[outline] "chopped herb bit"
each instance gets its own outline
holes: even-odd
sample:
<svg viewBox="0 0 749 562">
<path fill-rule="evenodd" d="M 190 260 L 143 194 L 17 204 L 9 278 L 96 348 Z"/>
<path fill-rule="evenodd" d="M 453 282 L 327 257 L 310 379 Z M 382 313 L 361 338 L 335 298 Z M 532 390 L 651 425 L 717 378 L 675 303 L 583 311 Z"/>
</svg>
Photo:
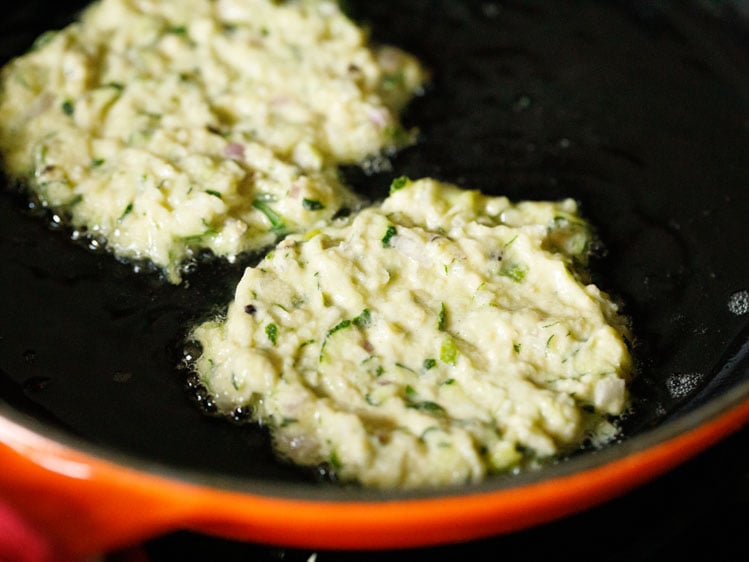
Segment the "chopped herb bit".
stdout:
<svg viewBox="0 0 749 562">
<path fill-rule="evenodd" d="M 354 325 L 360 328 L 364 328 L 368 326 L 371 322 L 371 315 L 369 309 L 364 309 L 361 314 L 353 319 L 352 321 Z"/>
<path fill-rule="evenodd" d="M 402 71 L 397 73 L 387 74 L 383 76 L 382 81 L 382 85 L 383 89 L 388 90 L 392 90 L 403 87 L 405 84 L 405 77 Z"/>
<path fill-rule="evenodd" d="M 339 469 L 342 467 L 342 463 L 336 451 L 334 449 L 330 454 L 329 459 L 329 463 L 331 467 L 335 469 Z"/>
<path fill-rule="evenodd" d="M 73 207 L 79 204 L 83 199 L 83 195 L 79 194 L 77 194 L 66 203 L 66 206 L 71 207 Z"/>
<path fill-rule="evenodd" d="M 319 359 L 322 360 L 324 356 L 324 352 L 327 344 L 328 339 L 337 332 L 348 328 L 354 323 L 349 319 L 345 319 L 340 322 L 328 331 L 323 341 L 321 346 Z"/>
<path fill-rule="evenodd" d="M 435 402 L 431 401 L 422 401 L 416 400 L 417 392 L 409 384 L 405 389 L 405 399 L 407 408 L 433 412 L 444 412 L 444 408 Z"/>
<path fill-rule="evenodd" d="M 285 225 L 280 215 L 277 214 L 266 202 L 266 201 L 260 198 L 256 198 L 253 202 L 253 207 L 263 213 L 270 222 L 272 231 L 280 231 L 285 229 Z"/>
<path fill-rule="evenodd" d="M 499 273 L 500 275 L 508 278 L 517 283 L 522 282 L 525 278 L 528 270 L 526 265 L 521 264 L 504 263 L 500 269 Z"/>
<path fill-rule="evenodd" d="M 514 352 L 519 354 L 521 350 L 522 346 L 520 343 L 515 343 L 514 342 L 513 347 Z"/>
<path fill-rule="evenodd" d="M 299 349 L 302 349 L 307 346 L 315 343 L 317 341 L 314 339 L 308 339 L 300 344 Z"/>
<path fill-rule="evenodd" d="M 410 372 L 415 373 L 415 372 L 413 369 L 406 365 L 402 363 L 398 362 L 396 362 L 395 365 L 400 368 Z"/>
<path fill-rule="evenodd" d="M 420 436 L 419 434 L 419 441 L 423 442 L 426 441 L 426 435 L 434 431 L 438 431 L 437 432 L 441 431 L 440 428 L 435 425 L 431 425 L 433 426 L 428 427 L 423 431 L 422 431 Z"/>
<path fill-rule="evenodd" d="M 431 401 L 421 401 L 419 402 L 408 402 L 406 405 L 407 408 L 415 409 L 424 411 L 437 412 L 444 412 L 444 408 L 435 402 Z"/>
<path fill-rule="evenodd" d="M 206 189 L 205 192 L 206 193 L 215 197 L 222 199 L 222 194 L 219 192 L 214 190 L 208 189 Z"/>
<path fill-rule="evenodd" d="M 298 419 L 289 417 L 284 417 L 280 423 L 280 427 L 286 427 L 293 424 L 298 422 Z"/>
<path fill-rule="evenodd" d="M 587 260 L 591 244 L 591 234 L 589 225 L 583 221 L 574 220 L 561 216 L 556 216 L 549 225 L 548 230 L 548 240 L 552 250 L 569 255 L 577 261 L 584 264 Z"/>
<path fill-rule="evenodd" d="M 435 359 L 433 358 L 428 358 L 424 360 L 423 365 L 423 369 L 426 371 L 431 369 L 435 367 L 437 363 Z"/>
<path fill-rule="evenodd" d="M 304 198 L 302 201 L 302 205 L 305 210 L 316 211 L 324 209 L 325 207 L 320 201 Z"/>
<path fill-rule="evenodd" d="M 214 234 L 218 234 L 218 230 L 210 224 L 204 219 L 200 219 L 204 227 L 206 227 L 207 231 L 206 232 L 210 231 Z M 204 235 L 206 234 L 205 232 Z"/>
<path fill-rule="evenodd" d="M 120 91 L 124 90 L 124 85 L 120 83 L 116 82 L 110 82 L 105 84 L 104 83 L 103 87 L 110 88 Z"/>
<path fill-rule="evenodd" d="M 59 32 L 56 30 L 52 30 L 50 31 L 46 31 L 39 36 L 34 42 L 30 50 L 36 50 L 44 46 L 50 42 Z"/>
<path fill-rule="evenodd" d="M 266 335 L 273 345 L 276 345 L 277 342 L 278 328 L 275 323 L 270 323 L 266 326 L 265 331 Z"/>
<path fill-rule="evenodd" d="M 454 384 L 455 383 L 455 379 L 453 378 L 449 378 L 447 379 L 440 384 L 442 385 L 449 386 Z"/>
<path fill-rule="evenodd" d="M 93 159 L 91 162 L 90 166 L 92 169 L 97 168 L 101 166 L 105 163 L 105 159 Z"/>
<path fill-rule="evenodd" d="M 43 144 L 36 147 L 34 154 L 35 165 L 37 169 L 46 167 L 47 163 L 48 146 Z"/>
<path fill-rule="evenodd" d="M 452 339 L 448 338 L 442 344 L 440 351 L 440 358 L 442 362 L 452 365 L 456 364 L 458 353 L 458 349 L 455 343 Z"/>
<path fill-rule="evenodd" d="M 397 191 L 403 188 L 412 183 L 410 179 L 406 176 L 401 176 L 394 179 L 390 186 L 390 195 Z"/>
<path fill-rule="evenodd" d="M 245 314 L 246 313 L 250 315 L 254 315 L 257 311 L 257 310 L 256 306 L 252 304 L 249 304 L 244 307 Z"/>
<path fill-rule="evenodd" d="M 204 221 L 204 226 L 206 226 L 206 230 L 201 233 L 189 236 L 184 237 L 183 240 L 188 244 L 195 244 L 203 242 L 206 238 L 211 237 L 217 235 L 219 231 L 215 228 L 208 225 Z"/>
<path fill-rule="evenodd" d="M 350 327 L 352 325 L 352 321 L 349 319 L 345 319 L 340 322 L 332 328 L 327 332 L 326 337 L 330 336 L 337 332 Z"/>
<path fill-rule="evenodd" d="M 404 146 L 408 145 L 412 141 L 411 136 L 403 127 L 396 125 L 390 125 L 385 127 L 384 132 L 387 137 L 389 137 L 396 146 Z"/>
<path fill-rule="evenodd" d="M 391 240 L 397 233 L 396 227 L 391 225 L 387 229 L 385 234 L 382 239 L 382 243 L 383 247 L 387 248 L 391 248 Z"/>
<path fill-rule="evenodd" d="M 555 334 L 551 334 L 553 335 L 550 335 L 546 342 L 546 348 L 549 348 L 552 341 L 555 336 Z"/>
<path fill-rule="evenodd" d="M 171 33 L 177 35 L 183 35 L 187 34 L 187 27 L 183 25 L 179 25 L 181 26 L 173 26 L 166 29 L 167 33 Z"/>
<path fill-rule="evenodd" d="M 61 108 L 64 114 L 68 116 L 72 116 L 74 112 L 74 105 L 72 101 L 70 100 L 66 100 L 62 103 Z"/>
<path fill-rule="evenodd" d="M 126 207 L 121 215 L 118 220 L 121 221 L 128 215 L 133 211 L 134 204 L 131 201 Z"/>
<path fill-rule="evenodd" d="M 320 234 L 321 230 L 319 229 L 314 229 L 309 231 L 304 234 L 304 239 L 305 241 L 310 240 L 319 234 Z"/>
<path fill-rule="evenodd" d="M 438 320 L 437 327 L 439 331 L 445 331 L 446 329 L 447 317 L 447 313 L 446 308 L 444 302 L 441 305 L 440 311 L 438 316 Z"/>
<path fill-rule="evenodd" d="M 511 245 L 517 240 L 518 236 L 517 233 L 515 236 L 506 243 L 505 242 L 504 249 L 505 249 L 509 247 Z"/>
<path fill-rule="evenodd" d="M 384 374 L 385 370 L 383 366 L 379 365 L 375 370 L 375 376 L 378 377 Z"/>
</svg>

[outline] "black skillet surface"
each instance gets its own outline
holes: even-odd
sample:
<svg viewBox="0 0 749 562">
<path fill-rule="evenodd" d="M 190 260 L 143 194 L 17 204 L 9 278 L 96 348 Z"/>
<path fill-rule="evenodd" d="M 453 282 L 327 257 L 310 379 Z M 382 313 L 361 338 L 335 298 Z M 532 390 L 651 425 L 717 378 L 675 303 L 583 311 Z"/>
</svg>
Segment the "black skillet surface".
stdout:
<svg viewBox="0 0 749 562">
<path fill-rule="evenodd" d="M 626 311 L 633 319 L 640 373 L 633 387 L 634 412 L 624 423 L 627 444 L 653 427 L 673 423 L 682 415 L 749 379 L 744 347 L 749 326 L 749 270 L 745 222 L 749 204 L 749 37 L 737 11 L 717 2 L 698 8 L 686 3 L 632 1 L 472 2 L 415 0 L 408 2 L 348 2 L 353 16 L 371 24 L 376 39 L 397 44 L 417 54 L 432 69 L 434 80 L 426 95 L 413 103 L 404 119 L 421 130 L 419 143 L 393 158 L 393 170 L 369 176 L 356 168 L 345 170 L 351 184 L 376 199 L 395 175 L 430 176 L 518 199 L 578 198 L 585 215 L 596 225 L 607 251 L 593 263 L 597 283 L 626 302 Z M 262 431 L 205 416 L 185 389 L 184 374 L 177 369 L 181 339 L 189 325 L 226 305 L 244 264 L 230 266 L 216 259 L 202 264 L 178 288 L 69 239 L 69 232 L 38 212 L 27 210 L 23 198 L 4 190 L 0 196 L 0 295 L 0 402 L 9 405 L 8 415 L 28 414 L 61 439 L 128 463 L 160 466 L 170 473 L 235 488 L 312 497 L 368 497 L 366 491 L 346 490 L 274 461 Z M 30 1 L 8 8 L 0 25 L 0 52 L 4 59 L 23 51 L 40 31 L 65 24 L 81 3 Z M 524 481 L 497 478 L 483 488 Z"/>
</svg>

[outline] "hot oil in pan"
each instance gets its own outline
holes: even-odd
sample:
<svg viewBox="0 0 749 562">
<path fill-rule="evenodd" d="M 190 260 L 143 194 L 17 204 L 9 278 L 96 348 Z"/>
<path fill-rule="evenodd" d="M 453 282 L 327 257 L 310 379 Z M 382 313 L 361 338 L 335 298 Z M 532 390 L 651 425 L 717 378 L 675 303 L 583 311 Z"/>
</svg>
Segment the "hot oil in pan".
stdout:
<svg viewBox="0 0 749 562">
<path fill-rule="evenodd" d="M 354 166 L 344 171 L 353 186 L 374 198 L 382 196 L 394 175 L 430 176 L 517 199 L 578 198 L 607 249 L 593 264 L 597 283 L 622 299 L 633 320 L 641 374 L 633 385 L 635 412 L 624 423 L 626 435 L 633 435 L 692 405 L 747 324 L 747 313 L 736 314 L 728 305 L 732 295 L 749 289 L 744 220 L 748 209 L 749 81 L 745 35 L 694 9 L 664 13 L 644 3 L 477 3 L 417 0 L 406 3 L 349 2 L 353 15 L 371 24 L 375 38 L 399 45 L 417 54 L 432 70 L 434 79 L 426 94 L 410 106 L 404 120 L 421 131 L 418 143 L 391 159 L 392 170 L 369 174 Z M 0 293 L 4 298 L 0 323 L 0 394 L 13 406 L 97 444 L 175 466 L 276 481 L 299 480 L 298 470 L 275 463 L 262 431 L 205 416 L 191 400 L 178 365 L 180 341 L 189 325 L 224 308 L 249 258 L 233 266 L 219 260 L 206 260 L 178 287 L 164 283 L 154 274 L 134 274 L 131 266 L 70 241 L 67 229 L 55 229 L 26 211 L 23 199 L 4 192 L 0 198 Z M 49 26 L 16 7 L 9 20 L 39 27 L 4 26 L 7 55 Z"/>
</svg>

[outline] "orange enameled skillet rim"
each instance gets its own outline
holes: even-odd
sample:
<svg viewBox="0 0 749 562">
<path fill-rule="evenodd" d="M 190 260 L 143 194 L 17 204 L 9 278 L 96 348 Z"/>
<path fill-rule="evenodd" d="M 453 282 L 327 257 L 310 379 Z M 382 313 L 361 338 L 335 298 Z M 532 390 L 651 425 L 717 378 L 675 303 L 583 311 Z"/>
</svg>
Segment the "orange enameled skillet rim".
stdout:
<svg viewBox="0 0 749 562">
<path fill-rule="evenodd" d="M 295 547 L 344 549 L 381 549 L 442 544 L 515 531 L 565 516 L 603 502 L 657 476 L 749 423 L 749 381 L 744 382 L 691 412 L 614 446 L 510 479 L 489 480 L 477 486 L 417 492 L 386 492 L 305 485 L 276 487 L 202 473 L 184 471 L 106 451 L 51 429 L 6 407 L 0 405 L 0 466 L 4 467 L 0 482 L 0 496 L 15 505 L 32 523 L 46 532 L 64 551 L 76 556 L 98 553 L 172 530 L 190 529 L 231 538 Z"/>
</svg>

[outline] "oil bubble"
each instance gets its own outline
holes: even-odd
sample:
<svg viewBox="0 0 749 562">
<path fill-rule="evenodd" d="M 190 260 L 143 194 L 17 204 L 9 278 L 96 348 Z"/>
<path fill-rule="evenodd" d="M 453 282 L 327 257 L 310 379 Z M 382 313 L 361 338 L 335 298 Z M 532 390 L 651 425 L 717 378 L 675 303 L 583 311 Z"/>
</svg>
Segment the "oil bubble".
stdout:
<svg viewBox="0 0 749 562">
<path fill-rule="evenodd" d="M 102 251 L 106 248 L 107 242 L 106 238 L 101 235 L 96 235 L 89 237 L 87 246 L 90 250 L 95 251 Z"/>
<path fill-rule="evenodd" d="M 385 155 L 381 154 L 367 157 L 360 165 L 366 175 L 369 176 L 381 173 L 391 172 L 393 168 L 391 160 Z"/>
<path fill-rule="evenodd" d="M 702 373 L 674 373 L 667 378 L 666 383 L 666 388 L 671 396 L 676 399 L 681 399 L 686 397 L 696 391 L 702 381 L 703 377 Z"/>
<path fill-rule="evenodd" d="M 251 419 L 253 411 L 251 406 L 244 405 L 237 408 L 232 412 L 231 417 L 234 422 L 238 423 L 242 423 L 247 421 Z"/>
<path fill-rule="evenodd" d="M 49 226 L 53 229 L 58 229 L 63 227 L 64 221 L 62 215 L 56 213 L 52 213 L 49 218 Z"/>
<path fill-rule="evenodd" d="M 315 467 L 315 475 L 316 479 L 320 482 L 329 482 L 334 483 L 338 481 L 338 476 L 336 470 L 330 463 L 324 462 Z"/>
<path fill-rule="evenodd" d="M 194 363 L 201 355 L 203 350 L 201 345 L 198 341 L 190 339 L 186 342 L 182 350 L 183 358 L 185 364 L 190 365 Z"/>
<path fill-rule="evenodd" d="M 745 290 L 741 290 L 734 293 L 729 297 L 728 306 L 729 311 L 737 316 L 741 316 L 749 313 L 749 291 Z"/>
</svg>

